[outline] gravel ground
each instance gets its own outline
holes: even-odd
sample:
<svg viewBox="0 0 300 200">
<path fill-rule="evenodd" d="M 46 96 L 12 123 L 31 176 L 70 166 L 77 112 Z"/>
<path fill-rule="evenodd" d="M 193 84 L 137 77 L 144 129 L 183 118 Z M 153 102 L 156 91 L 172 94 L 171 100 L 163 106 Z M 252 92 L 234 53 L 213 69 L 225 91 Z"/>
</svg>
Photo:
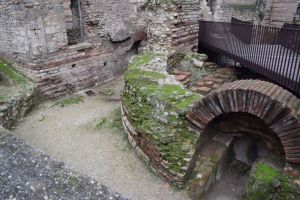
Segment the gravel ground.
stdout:
<svg viewBox="0 0 300 200">
<path fill-rule="evenodd" d="M 48 102 L 43 104 L 20 122 L 14 130 L 15 134 L 20 137 L 33 146 L 38 148 L 52 157 L 63 162 L 69 167 L 74 170 L 89 176 L 103 184 L 129 198 L 139 200 L 185 200 L 189 199 L 184 191 L 176 191 L 161 179 L 152 173 L 146 165 L 136 155 L 128 143 L 123 132 L 115 130 L 106 125 L 99 129 L 95 128 L 98 122 L 106 118 L 110 122 L 113 111 L 120 106 L 119 97 L 120 92 L 123 87 L 123 77 L 120 77 L 104 87 L 114 88 L 115 94 L 111 98 L 104 95 L 98 95 L 91 97 L 85 97 L 84 102 L 79 104 L 63 107 L 53 106 L 54 102 Z M 98 93 L 99 87 L 93 89 Z"/>
<path fill-rule="evenodd" d="M 119 194 L 111 192 L 107 187 L 100 185 L 100 183 L 86 176 L 81 175 L 65 167 L 64 163 L 55 161 L 48 156 L 35 150 L 24 142 L 23 140 L 17 138 L 7 131 L 0 127 L 0 199 L 4 200 L 9 199 L 68 199 L 72 199 L 76 200 L 81 199 L 93 199 L 126 200 L 119 195 Z"/>
</svg>

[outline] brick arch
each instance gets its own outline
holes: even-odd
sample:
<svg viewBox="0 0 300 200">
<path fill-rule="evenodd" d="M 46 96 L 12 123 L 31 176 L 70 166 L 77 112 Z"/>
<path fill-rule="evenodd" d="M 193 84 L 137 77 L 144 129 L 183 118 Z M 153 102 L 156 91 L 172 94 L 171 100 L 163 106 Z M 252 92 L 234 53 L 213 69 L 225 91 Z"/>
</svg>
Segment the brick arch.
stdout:
<svg viewBox="0 0 300 200">
<path fill-rule="evenodd" d="M 215 118 L 227 113 L 249 113 L 263 120 L 268 127 L 277 135 L 283 145 L 287 161 L 295 163 L 300 163 L 300 122 L 296 112 L 296 106 L 299 105 L 299 99 L 286 90 L 277 85 L 268 82 L 257 80 L 242 80 L 225 84 L 220 88 L 207 96 L 201 101 L 197 103 L 188 111 L 187 116 L 188 120 L 198 127 L 200 133 L 204 133 L 210 122 L 215 119 Z"/>
</svg>

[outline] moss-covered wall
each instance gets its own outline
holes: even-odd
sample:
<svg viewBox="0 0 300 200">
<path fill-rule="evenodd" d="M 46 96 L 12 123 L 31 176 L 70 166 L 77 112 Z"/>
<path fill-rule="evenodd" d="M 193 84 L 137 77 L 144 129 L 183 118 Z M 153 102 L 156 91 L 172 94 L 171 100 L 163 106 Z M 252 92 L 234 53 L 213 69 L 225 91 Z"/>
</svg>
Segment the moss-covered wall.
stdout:
<svg viewBox="0 0 300 200">
<path fill-rule="evenodd" d="M 8 63 L 0 60 L 0 125 L 6 128 L 10 128 L 15 122 L 19 118 L 24 116 L 28 110 L 30 110 L 38 101 L 38 92 L 35 85 L 24 77 L 23 75 L 19 73 Z"/>
<path fill-rule="evenodd" d="M 125 89 L 123 93 L 123 102 L 128 112 L 128 117 L 131 123 L 140 134 L 149 139 L 150 143 L 159 151 L 167 172 L 176 176 L 176 174 L 183 175 L 185 174 L 192 158 L 195 152 L 195 148 L 198 135 L 194 132 L 189 130 L 185 118 L 185 114 L 189 107 L 195 102 L 201 100 L 201 95 L 192 92 L 184 88 L 180 83 L 176 81 L 174 76 L 170 75 L 166 72 L 166 58 L 161 55 L 149 53 L 147 54 L 139 55 L 133 58 L 125 74 Z"/>
</svg>

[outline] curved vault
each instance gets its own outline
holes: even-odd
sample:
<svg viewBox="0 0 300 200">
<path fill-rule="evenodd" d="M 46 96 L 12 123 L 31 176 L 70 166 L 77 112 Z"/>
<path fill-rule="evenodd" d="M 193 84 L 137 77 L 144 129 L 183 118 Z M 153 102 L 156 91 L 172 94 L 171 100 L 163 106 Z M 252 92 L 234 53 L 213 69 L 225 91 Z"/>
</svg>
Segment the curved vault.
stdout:
<svg viewBox="0 0 300 200">
<path fill-rule="evenodd" d="M 277 85 L 268 82 L 257 80 L 242 80 L 225 84 L 211 94 L 207 96 L 201 101 L 197 103 L 188 111 L 187 116 L 188 120 L 198 127 L 200 134 L 204 132 L 208 127 L 211 121 L 224 114 L 231 113 L 249 113 L 263 120 L 268 127 L 277 135 L 283 145 L 287 161 L 296 163 L 300 163 L 300 128 L 299 117 L 297 117 L 296 108 L 299 103 L 299 99 L 286 90 Z"/>
</svg>

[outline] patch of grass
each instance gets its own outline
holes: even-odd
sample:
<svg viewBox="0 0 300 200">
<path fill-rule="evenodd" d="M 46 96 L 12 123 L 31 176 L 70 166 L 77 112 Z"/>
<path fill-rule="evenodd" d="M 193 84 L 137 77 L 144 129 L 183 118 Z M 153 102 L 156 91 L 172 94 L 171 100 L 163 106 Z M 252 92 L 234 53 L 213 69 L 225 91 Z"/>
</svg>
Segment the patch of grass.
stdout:
<svg viewBox="0 0 300 200">
<path fill-rule="evenodd" d="M 4 102 L 6 99 L 6 97 L 5 96 L 1 96 L 0 94 L 0 102 Z"/>
<path fill-rule="evenodd" d="M 108 119 L 105 117 L 102 118 L 101 117 L 98 123 L 97 123 L 95 128 L 99 130 L 100 129 L 104 127 L 105 125 L 106 123 L 107 125 Z"/>
<path fill-rule="evenodd" d="M 76 97 L 72 97 L 65 99 L 64 99 L 54 104 L 54 106 L 64 107 L 72 105 L 78 104 L 83 102 L 83 97 L 79 96 L 74 96 Z"/>
<path fill-rule="evenodd" d="M 104 88 L 100 90 L 100 93 L 106 96 L 112 96 L 114 94 L 114 90 L 110 88 Z"/>
<path fill-rule="evenodd" d="M 110 119 L 112 119 L 109 126 L 110 126 L 110 128 L 120 131 L 124 130 L 123 129 L 122 124 L 122 117 L 120 108 L 116 108 L 113 112 L 112 114 L 112 118 Z"/>
<path fill-rule="evenodd" d="M 300 110 L 300 102 L 297 106 L 296 104 L 296 110 Z"/>
<path fill-rule="evenodd" d="M 256 163 L 251 170 L 250 177 L 247 184 L 245 192 L 245 198 L 243 199 L 250 200 L 256 200 L 260 199 L 269 200 L 296 200 L 300 199 L 300 192 L 299 187 L 295 184 L 291 178 L 279 172 L 279 171 L 264 163 Z M 277 187 L 273 186 L 276 182 Z"/>
<path fill-rule="evenodd" d="M 136 69 L 150 62 L 155 56 L 155 54 L 149 53 L 145 54 L 142 54 L 135 56 L 133 60 L 129 66 L 130 69 Z"/>
<path fill-rule="evenodd" d="M 25 84 L 27 83 L 27 79 L 22 75 L 18 73 L 13 69 L 12 68 L 10 64 L 0 61 L 0 72 L 1 72 L 6 75 L 12 80 L 18 84 Z"/>
</svg>

